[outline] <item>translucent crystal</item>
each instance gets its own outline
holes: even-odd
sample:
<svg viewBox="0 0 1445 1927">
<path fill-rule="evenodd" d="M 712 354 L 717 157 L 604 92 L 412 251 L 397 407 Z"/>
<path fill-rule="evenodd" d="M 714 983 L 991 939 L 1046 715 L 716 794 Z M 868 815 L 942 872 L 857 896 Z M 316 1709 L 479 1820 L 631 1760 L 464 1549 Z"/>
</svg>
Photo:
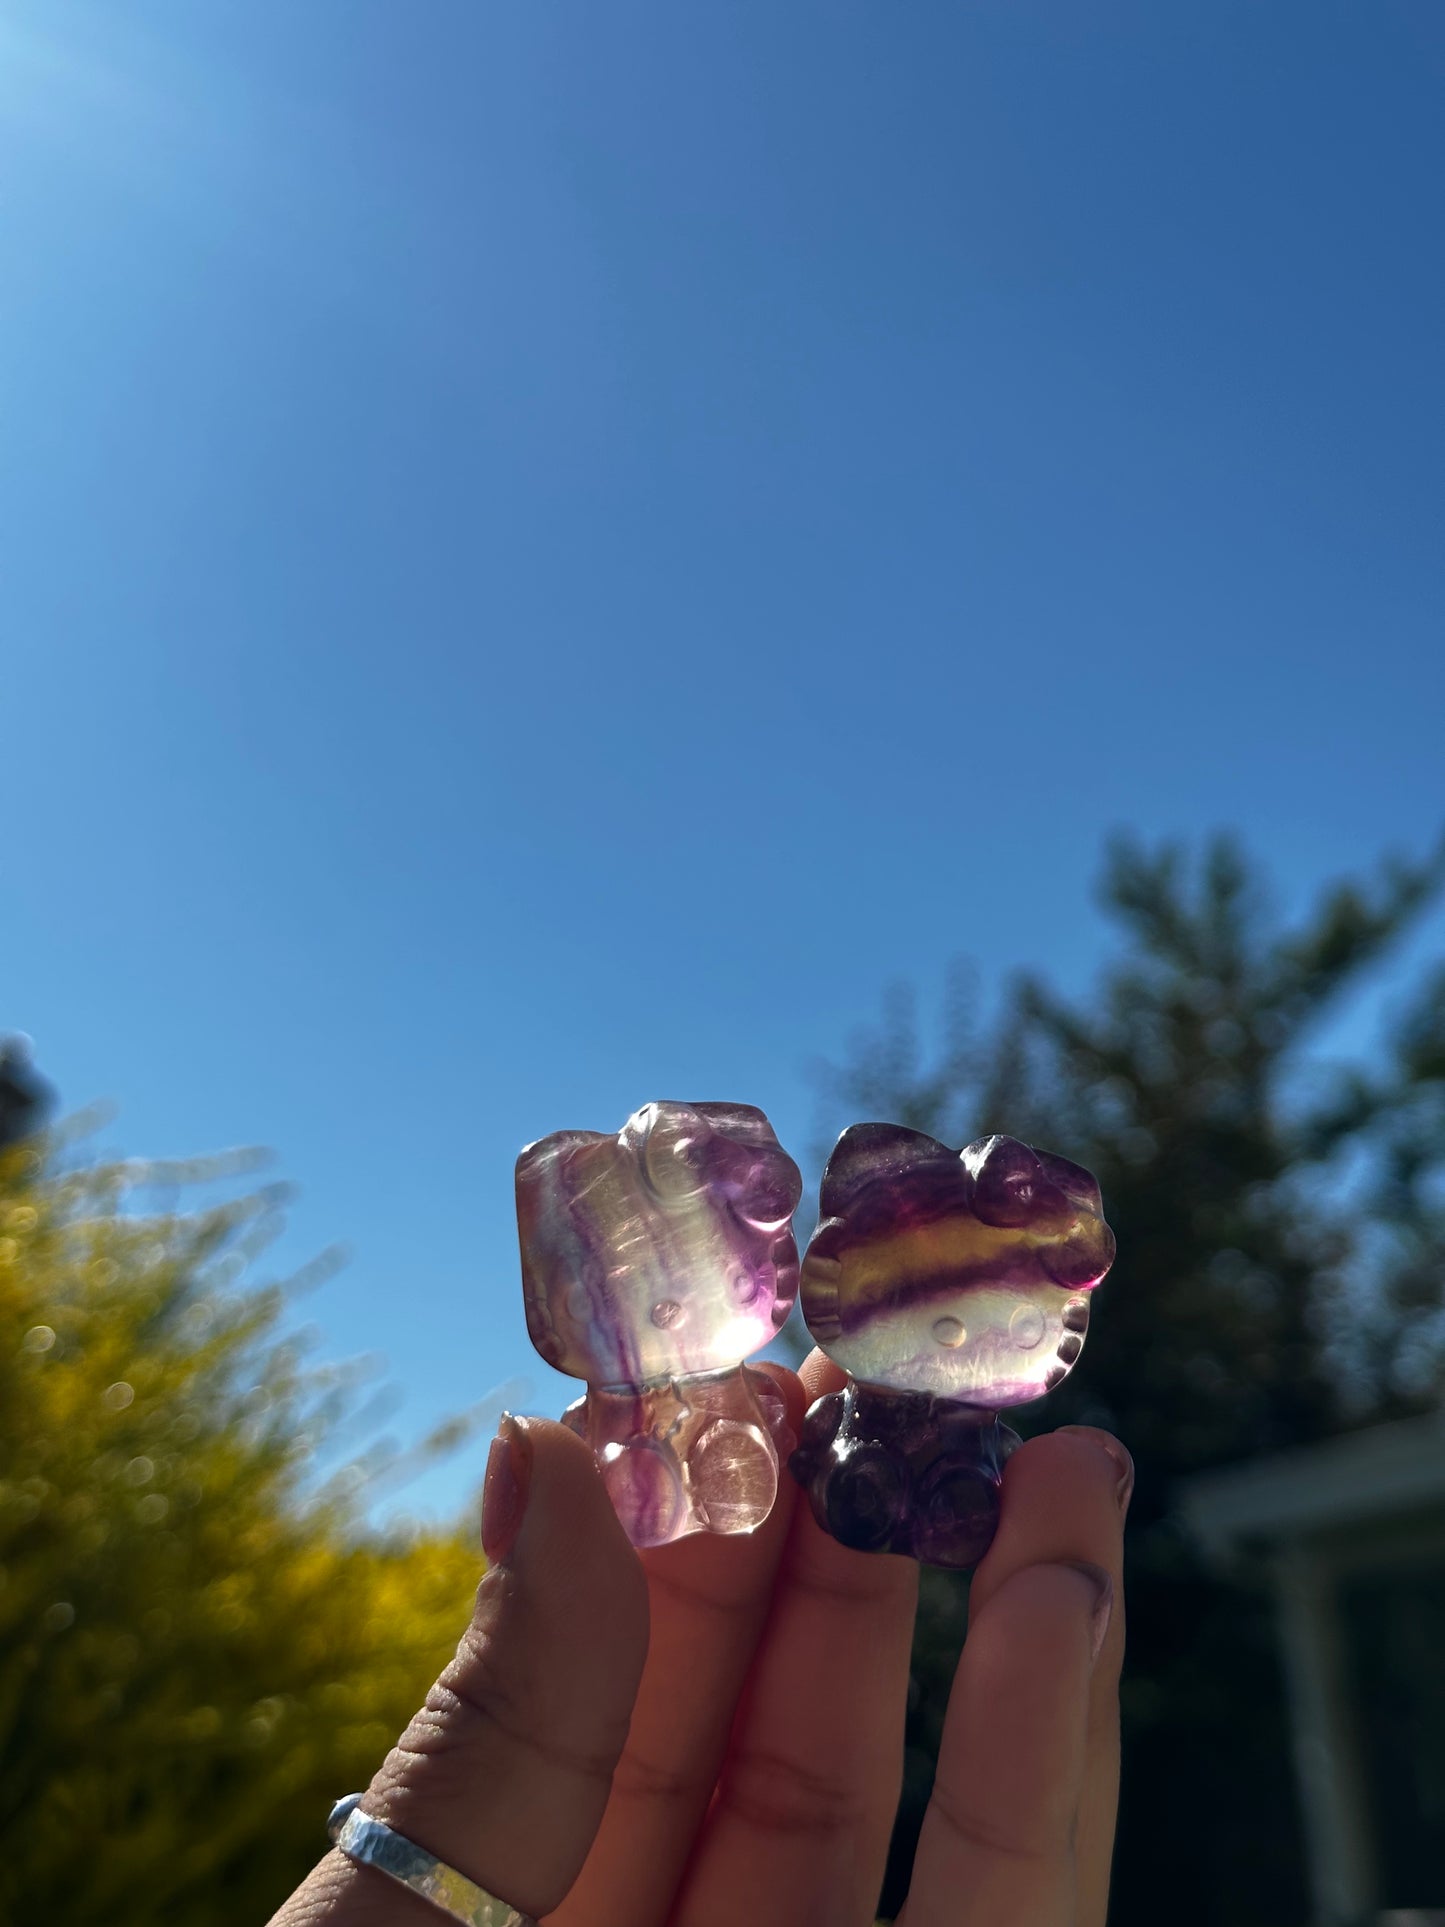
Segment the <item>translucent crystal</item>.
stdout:
<svg viewBox="0 0 1445 1927">
<path fill-rule="evenodd" d="M 849 1544 L 911 1553 L 938 1565 L 971 1565 L 987 1547 L 1003 1462 L 1017 1439 L 997 1421 L 997 1410 L 1035 1399 L 1064 1379 L 1082 1351 L 1092 1292 L 1112 1263 L 1115 1248 L 1095 1178 L 1080 1166 L 1003 1136 L 988 1137 L 955 1152 L 929 1136 L 895 1125 L 864 1124 L 845 1131 L 828 1162 L 820 1196 L 822 1216 L 803 1261 L 801 1287 L 804 1316 L 818 1344 L 856 1383 L 811 1407 L 792 1467 L 807 1488 L 819 1523 Z"/>
<path fill-rule="evenodd" d="M 999 1484 L 1004 1463 L 1020 1440 L 994 1413 L 925 1395 L 899 1393 L 850 1382 L 844 1390 L 823 1396 L 809 1408 L 790 1468 L 808 1490 L 818 1522 L 843 1543 L 859 1550 L 900 1552 L 932 1565 L 964 1569 L 975 1564 L 991 1543 L 999 1513 Z"/>
<path fill-rule="evenodd" d="M 741 1361 L 769 1341 L 788 1317 L 798 1286 L 798 1255 L 791 1224 L 802 1180 L 761 1110 L 736 1104 L 659 1102 L 644 1106 L 616 1133 L 558 1132 L 524 1149 L 517 1163 L 516 1190 L 528 1332 L 544 1359 L 590 1386 L 565 1418 L 593 1447 L 620 1516 L 635 1544 L 659 1544 L 695 1531 L 748 1532 L 766 1517 L 776 1491 L 780 1450 L 787 1450 L 782 1403 L 766 1376 L 743 1369 Z"/>
<path fill-rule="evenodd" d="M 780 1463 L 792 1446 L 783 1400 L 772 1379 L 743 1365 L 709 1374 L 676 1377 L 636 1392 L 594 1387 L 562 1416 L 593 1447 L 612 1503 L 634 1545 L 654 1546 L 699 1530 L 727 1534 L 752 1531 L 765 1520 L 776 1497 Z"/>
</svg>

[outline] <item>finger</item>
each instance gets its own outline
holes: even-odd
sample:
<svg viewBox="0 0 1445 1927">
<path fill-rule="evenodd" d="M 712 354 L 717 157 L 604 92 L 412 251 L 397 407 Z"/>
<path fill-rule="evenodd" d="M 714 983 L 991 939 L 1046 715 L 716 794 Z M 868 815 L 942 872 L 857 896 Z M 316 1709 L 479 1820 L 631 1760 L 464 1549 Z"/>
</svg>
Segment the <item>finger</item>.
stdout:
<svg viewBox="0 0 1445 1927">
<path fill-rule="evenodd" d="M 1125 1586 L 1123 1531 L 1134 1486 L 1134 1465 L 1128 1450 L 1113 1435 L 1093 1427 L 1062 1427 L 1063 1434 L 1091 1441 L 1109 1457 L 1114 1477 L 1114 1500 L 1120 1526 L 1113 1558 L 1104 1562 L 1114 1582 L 1114 1605 L 1106 1638 L 1092 1676 L 1084 1784 L 1079 1817 L 1077 1847 L 1079 1874 L 1078 1927 L 1105 1927 L 1119 1796 L 1120 1768 L 1120 1718 L 1119 1687 L 1126 1642 Z"/>
<path fill-rule="evenodd" d="M 951 1693 L 934 1786 L 916 1853 L 903 1927 L 1074 1927 L 1076 1915 L 1075 1827 L 1085 1765 L 1090 1677 L 1112 1591 L 1108 1576 L 1098 1569 L 1044 1563 L 1015 1571 L 997 1587 L 973 1619 Z"/>
<path fill-rule="evenodd" d="M 575 1878 L 599 1825 L 625 1735 L 647 1645 L 647 1601 L 643 1577 L 583 1441 L 560 1424 L 509 1420 L 504 1423 L 499 1495 L 515 1499 L 458 1652 L 373 1780 L 363 1808 L 516 1909 L 540 1916 L 556 1905 Z M 325 1920 L 328 1927 L 432 1927 L 436 1910 L 384 1875 L 332 1853 L 277 1919 L 288 1927 Z M 493 1468 L 489 1466 L 488 1525 L 493 1524 Z"/>
<path fill-rule="evenodd" d="M 785 1473 L 770 1517 L 752 1534 L 728 1536 L 701 1534 L 642 1554 L 650 1599 L 651 1639 L 627 1742 L 616 1769 L 606 1813 L 580 1877 L 547 1927 L 649 1927 L 666 1919 L 715 1783 L 738 1698 L 767 1615 L 797 1490 Z M 789 1427 L 796 1435 L 803 1410 L 803 1393 L 793 1372 L 763 1364 L 787 1401 Z"/>
<path fill-rule="evenodd" d="M 975 1575 L 970 1597 L 971 1622 L 1012 1575 L 1030 1565 L 1049 1562 L 1076 1563 L 1103 1568 L 1113 1581 L 1114 1603 L 1107 1636 L 1090 1681 L 1085 1770 L 1077 1833 L 1078 1927 L 1104 1927 L 1120 1778 L 1118 1687 L 1125 1642 L 1123 1583 L 1123 1524 L 1133 1485 L 1133 1464 L 1125 1448 L 1108 1433 L 1091 1428 L 1068 1427 L 1029 1442 L 1015 1453 L 1005 1470 L 1000 1526 L 992 1548 Z"/>
<path fill-rule="evenodd" d="M 676 1927 L 736 1927 L 739 1922 L 825 1923 L 830 1927 L 872 1922 L 900 1788 L 917 1567 L 911 1560 L 848 1550 L 822 1532 L 802 1500 L 795 1507 L 773 1609 L 744 1693 L 712 1804 L 673 1917 Z M 843 1374 L 815 1352 L 799 1373 L 811 1397 L 842 1385 Z"/>
</svg>

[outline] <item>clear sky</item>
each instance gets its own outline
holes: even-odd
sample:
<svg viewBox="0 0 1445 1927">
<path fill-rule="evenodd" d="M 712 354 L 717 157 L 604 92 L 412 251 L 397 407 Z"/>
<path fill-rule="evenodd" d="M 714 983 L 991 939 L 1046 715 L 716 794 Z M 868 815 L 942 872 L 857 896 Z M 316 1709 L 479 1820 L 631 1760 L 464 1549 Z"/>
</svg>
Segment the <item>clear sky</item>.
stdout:
<svg viewBox="0 0 1445 1927">
<path fill-rule="evenodd" d="M 327 1353 L 385 1352 L 403 1394 L 402 1435 L 521 1374 L 544 1410 L 567 1393 L 526 1347 L 517 1283 L 510 1169 L 522 1141 L 562 1126 L 611 1127 L 653 1095 L 760 1102 L 800 1151 L 818 1125 L 806 1062 L 836 1052 L 899 975 L 936 994 L 950 953 L 972 952 L 990 984 L 1021 963 L 1082 985 L 1106 941 L 1089 896 L 1107 830 L 1190 836 L 1237 825 L 1291 901 L 1392 845 L 1418 855 L 1445 813 L 1445 13 L 1436 0 L 1099 0 L 727 0 L 303 0 L 3 0 L 0 31 L 0 1026 L 25 1030 L 68 1104 L 115 1099 L 109 1143 L 139 1154 L 265 1142 L 301 1189 L 285 1252 L 348 1242 L 352 1263 L 308 1304 Z M 474 1454 L 420 1494 L 450 1504 L 477 1472 Z"/>
</svg>

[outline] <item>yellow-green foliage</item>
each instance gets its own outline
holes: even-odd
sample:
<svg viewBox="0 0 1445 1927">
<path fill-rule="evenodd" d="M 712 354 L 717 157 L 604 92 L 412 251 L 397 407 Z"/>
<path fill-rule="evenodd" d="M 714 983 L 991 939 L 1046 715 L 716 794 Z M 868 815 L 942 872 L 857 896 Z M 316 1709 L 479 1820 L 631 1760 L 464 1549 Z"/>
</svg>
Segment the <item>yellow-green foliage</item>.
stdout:
<svg viewBox="0 0 1445 1927">
<path fill-rule="evenodd" d="M 254 1200 L 193 1211 L 139 1212 L 133 1166 L 74 1167 L 42 1141 L 0 1153 L 0 1922 L 51 1927 L 257 1927 L 324 1848 L 324 1817 L 333 1798 L 363 1785 L 456 1643 L 482 1566 L 478 1550 L 460 1535 L 386 1536 L 365 1529 L 345 1477 L 318 1486 L 313 1466 L 351 1404 L 345 1380 L 304 1366 L 299 1346 L 280 1337 L 283 1293 L 237 1286 L 258 1211 Z"/>
</svg>

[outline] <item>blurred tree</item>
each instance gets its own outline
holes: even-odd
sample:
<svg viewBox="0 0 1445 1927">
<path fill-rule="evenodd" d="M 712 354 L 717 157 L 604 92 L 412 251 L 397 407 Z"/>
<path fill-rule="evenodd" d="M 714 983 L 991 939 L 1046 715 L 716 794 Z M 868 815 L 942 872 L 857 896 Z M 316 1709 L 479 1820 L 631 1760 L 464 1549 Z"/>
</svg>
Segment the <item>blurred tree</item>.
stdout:
<svg viewBox="0 0 1445 1927">
<path fill-rule="evenodd" d="M 52 1095 L 48 1087 L 35 1074 L 30 1064 L 28 1048 L 20 1039 L 12 1038 L 0 1039 L 0 1150 L 17 1143 L 38 1129 L 50 1107 Z"/>
<path fill-rule="evenodd" d="M 268 1234 L 275 1201 L 266 1195 L 188 1210 L 139 1207 L 148 1185 L 225 1176 L 232 1165 L 80 1164 L 55 1137 L 15 1134 L 0 1159 L 0 1922 L 113 1927 L 256 1927 L 321 1853 L 330 1801 L 365 1782 L 458 1639 L 482 1565 L 478 1550 L 459 1534 L 390 1535 L 367 1530 L 359 1505 L 387 1456 L 378 1449 L 321 1484 L 316 1464 L 356 1415 L 355 1373 L 308 1368 L 297 1340 L 282 1333 L 286 1292 L 238 1282 Z"/>
<path fill-rule="evenodd" d="M 1284 1923 L 1306 1917 L 1282 1692 L 1267 1600 L 1204 1574 L 1169 1513 L 1174 1482 L 1201 1469 L 1299 1443 L 1434 1402 L 1445 1334 L 1445 972 L 1416 985 L 1371 1070 L 1330 1068 L 1316 1053 L 1320 1030 L 1395 945 L 1445 878 L 1445 852 L 1421 866 L 1387 865 L 1371 886 L 1335 886 L 1296 930 L 1279 928 L 1240 849 L 1220 838 L 1193 867 L 1175 847 L 1151 854 L 1120 840 L 1108 859 L 1102 897 L 1124 944 L 1089 1003 L 1075 1007 L 1032 977 L 1015 984 L 993 1029 L 976 1025 L 967 976 L 954 975 L 943 1049 L 925 1064 L 909 993 L 894 992 L 881 1028 L 858 1038 L 848 1064 L 821 1074 L 837 1116 L 894 1118 L 957 1144 L 999 1129 L 1081 1160 L 1098 1173 L 1120 1248 L 1081 1367 L 1037 1413 L 1036 1427 L 1081 1421 L 1115 1428 L 1135 1452 L 1139 1478 L 1129 1528 L 1130 1656 L 1124 1690 L 1125 1782 L 1112 1918 L 1117 1927 L 1157 1920 L 1165 1899 L 1172 1922 Z M 906 1795 L 885 1894 L 885 1912 L 900 1904 L 966 1613 L 966 1584 L 929 1572 L 918 1625 Z"/>
</svg>

